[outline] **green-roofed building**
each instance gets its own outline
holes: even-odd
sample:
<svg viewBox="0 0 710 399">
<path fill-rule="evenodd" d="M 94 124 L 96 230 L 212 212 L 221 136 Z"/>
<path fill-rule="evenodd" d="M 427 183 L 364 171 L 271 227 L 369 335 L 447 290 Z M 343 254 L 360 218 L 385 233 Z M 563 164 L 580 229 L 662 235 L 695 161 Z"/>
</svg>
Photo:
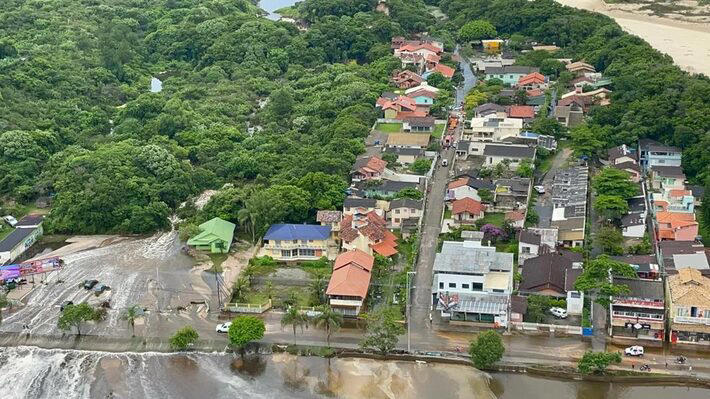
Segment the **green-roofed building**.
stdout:
<svg viewBox="0 0 710 399">
<path fill-rule="evenodd" d="M 194 247 L 199 250 L 211 251 L 213 253 L 227 253 L 231 245 L 236 225 L 220 218 L 215 217 L 199 226 L 201 233 L 189 239 L 186 244 Z"/>
</svg>

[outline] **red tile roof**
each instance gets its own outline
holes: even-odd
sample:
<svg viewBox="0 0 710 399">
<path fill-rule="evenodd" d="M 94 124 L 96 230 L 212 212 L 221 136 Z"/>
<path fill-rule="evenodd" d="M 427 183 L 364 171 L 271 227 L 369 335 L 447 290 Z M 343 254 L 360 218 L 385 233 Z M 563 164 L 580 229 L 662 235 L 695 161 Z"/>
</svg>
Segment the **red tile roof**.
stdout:
<svg viewBox="0 0 710 399">
<path fill-rule="evenodd" d="M 525 214 L 519 211 L 510 211 L 505 213 L 505 220 L 519 221 L 525 219 Z"/>
<path fill-rule="evenodd" d="M 387 257 L 392 256 L 398 253 L 398 251 L 387 242 L 379 242 L 381 243 L 371 245 L 371 248 L 377 253 L 382 256 L 383 256 Z"/>
<path fill-rule="evenodd" d="M 419 44 L 407 44 L 399 48 L 400 51 L 409 52 L 414 52 L 419 50 L 424 49 L 431 51 L 438 54 L 439 53 L 443 50 L 429 43 L 421 43 Z"/>
<path fill-rule="evenodd" d="M 436 66 L 433 70 L 440 73 L 445 77 L 449 79 L 451 79 L 455 73 L 455 69 L 443 64 L 440 63 L 436 65 Z"/>
<path fill-rule="evenodd" d="M 527 90 L 526 93 L 528 97 L 535 97 L 540 96 L 544 94 L 544 92 L 543 90 L 539 88 L 534 88 L 536 89 Z"/>
<path fill-rule="evenodd" d="M 365 269 L 355 262 L 350 262 L 342 266 L 333 270 L 326 292 L 327 295 L 351 296 L 365 298 L 367 294 L 369 283 L 371 278 L 370 269 Z M 375 258 L 361 251 L 355 250 L 363 254 L 373 263 Z M 349 253 L 355 251 L 349 251 L 341 256 Z"/>
<path fill-rule="evenodd" d="M 534 107 L 530 106 L 520 105 L 509 106 L 508 113 L 508 117 L 513 118 L 531 118 L 531 119 L 535 117 Z"/>
<path fill-rule="evenodd" d="M 479 215 L 483 213 L 485 209 L 485 207 L 482 203 L 471 198 L 465 198 L 453 201 L 452 206 L 452 214 L 459 214 L 465 212 L 474 215 Z"/>
<path fill-rule="evenodd" d="M 696 225 L 698 224 L 695 220 L 694 214 L 690 213 L 685 213 L 662 211 L 664 212 L 658 212 L 656 216 L 658 223 L 669 224 L 672 229 Z M 666 228 L 661 226 L 660 230 L 664 230 Z"/>
<path fill-rule="evenodd" d="M 527 75 L 521 77 L 518 81 L 518 85 L 535 84 L 541 84 L 545 83 L 545 79 L 544 75 L 543 75 L 538 72 L 534 72 Z"/>
<path fill-rule="evenodd" d="M 346 266 L 350 264 L 355 264 L 364 269 L 368 271 L 372 270 L 374 263 L 374 257 L 358 249 L 354 249 L 340 254 L 335 260 L 333 270 L 336 270 L 342 267 Z"/>
<path fill-rule="evenodd" d="M 453 189 L 467 185 L 469 180 L 467 177 L 463 177 L 449 183 L 448 185 L 448 189 Z"/>
<path fill-rule="evenodd" d="M 692 192 L 688 190 L 680 189 L 672 189 L 669 191 L 669 195 L 672 197 L 682 197 L 688 195 L 692 195 Z"/>
</svg>

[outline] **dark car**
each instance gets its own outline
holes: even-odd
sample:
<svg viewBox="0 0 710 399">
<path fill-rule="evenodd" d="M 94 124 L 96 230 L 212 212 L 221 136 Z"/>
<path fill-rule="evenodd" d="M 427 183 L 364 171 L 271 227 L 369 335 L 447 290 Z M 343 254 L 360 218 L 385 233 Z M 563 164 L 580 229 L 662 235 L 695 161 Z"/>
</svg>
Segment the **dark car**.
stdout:
<svg viewBox="0 0 710 399">
<path fill-rule="evenodd" d="M 70 305 L 73 305 L 73 301 L 64 301 L 60 306 L 60 311 L 62 311 L 63 312 L 66 307 Z"/>
<path fill-rule="evenodd" d="M 83 286 L 83 288 L 87 290 L 91 290 L 97 283 L 98 285 L 98 280 L 85 280 Z"/>
<path fill-rule="evenodd" d="M 101 293 L 105 291 L 110 290 L 110 287 L 104 284 L 97 284 L 93 287 L 93 291 L 97 293 Z"/>
</svg>

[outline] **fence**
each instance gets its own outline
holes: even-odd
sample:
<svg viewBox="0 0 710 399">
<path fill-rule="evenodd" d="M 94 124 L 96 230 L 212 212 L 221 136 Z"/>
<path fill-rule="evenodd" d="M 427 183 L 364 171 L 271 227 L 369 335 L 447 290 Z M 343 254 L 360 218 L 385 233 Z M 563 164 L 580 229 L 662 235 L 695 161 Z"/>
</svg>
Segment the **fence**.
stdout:
<svg viewBox="0 0 710 399">
<path fill-rule="evenodd" d="M 259 314 L 263 313 L 268 310 L 272 307 L 272 302 L 273 301 L 269 300 L 265 303 L 260 305 L 259 304 L 239 303 L 231 303 L 225 304 L 224 309 L 226 311 L 234 313 L 248 313 Z"/>
<path fill-rule="evenodd" d="M 523 322 L 511 322 L 511 326 L 516 330 L 526 332 L 548 332 L 552 333 L 557 332 L 574 335 L 582 335 L 582 327 L 580 326 L 546 324 Z"/>
</svg>

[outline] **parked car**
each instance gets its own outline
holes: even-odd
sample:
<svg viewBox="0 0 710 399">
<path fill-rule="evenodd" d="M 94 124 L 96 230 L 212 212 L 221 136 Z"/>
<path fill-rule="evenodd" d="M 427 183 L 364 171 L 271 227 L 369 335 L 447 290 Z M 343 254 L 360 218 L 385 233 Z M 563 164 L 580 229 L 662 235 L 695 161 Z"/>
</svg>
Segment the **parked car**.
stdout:
<svg viewBox="0 0 710 399">
<path fill-rule="evenodd" d="M 5 283 L 12 283 L 16 285 L 22 285 L 27 284 L 27 282 L 26 278 L 23 278 L 19 277 L 17 278 L 13 278 L 7 279 L 6 278 Z"/>
<path fill-rule="evenodd" d="M 534 186 L 535 191 L 539 194 L 544 194 L 545 192 L 545 187 L 541 185 L 538 185 Z"/>
<path fill-rule="evenodd" d="M 60 306 L 60 311 L 62 311 L 63 312 L 66 307 L 74 304 L 73 301 L 64 301 Z"/>
<path fill-rule="evenodd" d="M 221 333 L 227 333 L 232 323 L 233 322 L 225 322 L 227 323 L 223 323 L 216 326 L 216 332 Z"/>
<path fill-rule="evenodd" d="M 97 283 L 98 285 L 98 280 L 94 280 L 84 280 L 83 287 L 83 288 L 87 290 L 91 290 Z"/>
<path fill-rule="evenodd" d="M 2 219 L 11 226 L 14 227 L 16 226 L 18 222 L 16 218 L 10 215 L 7 215 L 2 217 Z"/>
<path fill-rule="evenodd" d="M 554 316 L 562 319 L 567 318 L 567 311 L 564 309 L 557 307 L 553 307 L 549 309 L 550 313 Z"/>
<path fill-rule="evenodd" d="M 93 291 L 97 293 L 101 293 L 105 291 L 110 290 L 110 287 L 104 284 L 98 283 L 100 284 L 96 284 L 93 288 Z"/>
<path fill-rule="evenodd" d="M 635 356 L 642 357 L 644 354 L 644 347 L 642 346 L 633 346 L 625 348 L 624 352 L 626 356 Z"/>
</svg>

